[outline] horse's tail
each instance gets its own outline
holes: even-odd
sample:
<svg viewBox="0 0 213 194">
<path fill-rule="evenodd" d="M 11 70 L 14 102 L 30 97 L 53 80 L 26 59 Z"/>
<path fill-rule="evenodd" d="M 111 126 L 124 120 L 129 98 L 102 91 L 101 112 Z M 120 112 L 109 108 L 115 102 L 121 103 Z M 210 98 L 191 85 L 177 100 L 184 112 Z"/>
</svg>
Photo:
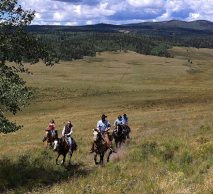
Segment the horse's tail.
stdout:
<svg viewBox="0 0 213 194">
<path fill-rule="evenodd" d="M 72 138 L 72 148 L 73 150 L 77 150 L 78 146 L 75 140 Z"/>
<path fill-rule="evenodd" d="M 73 151 L 74 150 L 77 150 L 77 146 L 78 147 L 76 143 L 75 142 L 72 146 Z"/>
</svg>

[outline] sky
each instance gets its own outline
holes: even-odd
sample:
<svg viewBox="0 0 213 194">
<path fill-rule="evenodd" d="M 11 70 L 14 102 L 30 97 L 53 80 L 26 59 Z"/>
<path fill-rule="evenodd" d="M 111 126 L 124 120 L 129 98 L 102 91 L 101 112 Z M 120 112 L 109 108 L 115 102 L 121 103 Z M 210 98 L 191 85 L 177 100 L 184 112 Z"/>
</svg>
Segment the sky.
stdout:
<svg viewBox="0 0 213 194">
<path fill-rule="evenodd" d="M 73 26 L 82 25 L 87 25 L 100 23 L 117 24 L 121 24 L 136 23 L 148 21 L 166 21 L 175 19 L 187 21 L 202 20 L 208 20 L 213 22 L 213 0 L 18 0 L 18 3 L 22 5 L 23 8 L 28 9 L 35 10 L 36 14 L 35 18 L 32 24 L 45 25 L 69 25 Z"/>
</svg>

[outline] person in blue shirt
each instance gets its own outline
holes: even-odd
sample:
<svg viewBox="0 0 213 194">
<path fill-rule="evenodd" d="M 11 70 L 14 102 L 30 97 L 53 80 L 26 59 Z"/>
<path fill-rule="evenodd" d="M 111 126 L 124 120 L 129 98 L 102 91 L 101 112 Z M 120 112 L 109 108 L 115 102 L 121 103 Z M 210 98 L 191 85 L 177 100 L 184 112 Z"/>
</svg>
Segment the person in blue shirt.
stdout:
<svg viewBox="0 0 213 194">
<path fill-rule="evenodd" d="M 124 125 L 128 125 L 128 117 L 125 112 L 122 117 L 123 123 Z"/>
</svg>

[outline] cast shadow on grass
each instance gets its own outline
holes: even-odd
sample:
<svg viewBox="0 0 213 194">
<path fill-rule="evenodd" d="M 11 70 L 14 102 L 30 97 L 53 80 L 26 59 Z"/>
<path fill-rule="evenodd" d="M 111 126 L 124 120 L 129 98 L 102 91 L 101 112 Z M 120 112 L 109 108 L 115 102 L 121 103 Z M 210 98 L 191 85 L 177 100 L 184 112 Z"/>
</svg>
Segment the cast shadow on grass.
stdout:
<svg viewBox="0 0 213 194">
<path fill-rule="evenodd" d="M 17 160 L 13 161 L 7 158 L 0 159 L 0 193 L 9 192 L 7 191 L 12 191 L 16 193 L 20 193 L 29 192 L 40 187 L 45 187 L 50 186 L 56 183 L 59 183 L 66 180 L 80 176 L 87 176 L 91 170 L 86 168 L 83 164 L 68 164 L 64 167 L 60 165 L 55 165 L 55 155 L 50 153 L 47 151 L 43 151 L 38 154 L 34 155 L 27 154 L 20 156 Z"/>
</svg>

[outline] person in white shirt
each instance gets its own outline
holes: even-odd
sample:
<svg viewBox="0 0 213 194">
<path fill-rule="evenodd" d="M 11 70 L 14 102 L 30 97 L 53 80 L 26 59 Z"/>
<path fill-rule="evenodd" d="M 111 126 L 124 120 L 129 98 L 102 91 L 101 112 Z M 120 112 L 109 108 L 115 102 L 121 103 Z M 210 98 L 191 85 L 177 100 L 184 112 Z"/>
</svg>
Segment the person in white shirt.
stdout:
<svg viewBox="0 0 213 194">
<path fill-rule="evenodd" d="M 71 147 L 72 149 L 72 142 L 71 135 L 73 131 L 73 124 L 72 126 L 71 121 L 66 122 L 68 123 L 63 127 L 62 133 L 62 137 L 63 137 L 67 140 L 69 147 L 69 152 L 71 153 L 72 152 Z"/>
<path fill-rule="evenodd" d="M 110 131 L 111 126 L 108 120 L 106 120 L 107 117 L 104 113 L 101 117 L 101 121 L 100 119 L 97 123 L 97 130 L 103 134 L 106 132 L 108 132 L 109 129 Z"/>
<path fill-rule="evenodd" d="M 98 121 L 97 124 L 97 128 L 96 130 L 101 133 L 104 140 L 107 144 L 107 146 L 111 148 L 111 144 L 112 144 L 110 140 L 109 141 L 109 136 L 108 131 L 110 130 L 111 126 L 108 120 L 106 120 L 107 116 L 104 114 L 102 114 L 101 118 L 102 119 Z M 95 142 L 93 142 L 92 147 L 90 153 L 94 152 Z"/>
</svg>

